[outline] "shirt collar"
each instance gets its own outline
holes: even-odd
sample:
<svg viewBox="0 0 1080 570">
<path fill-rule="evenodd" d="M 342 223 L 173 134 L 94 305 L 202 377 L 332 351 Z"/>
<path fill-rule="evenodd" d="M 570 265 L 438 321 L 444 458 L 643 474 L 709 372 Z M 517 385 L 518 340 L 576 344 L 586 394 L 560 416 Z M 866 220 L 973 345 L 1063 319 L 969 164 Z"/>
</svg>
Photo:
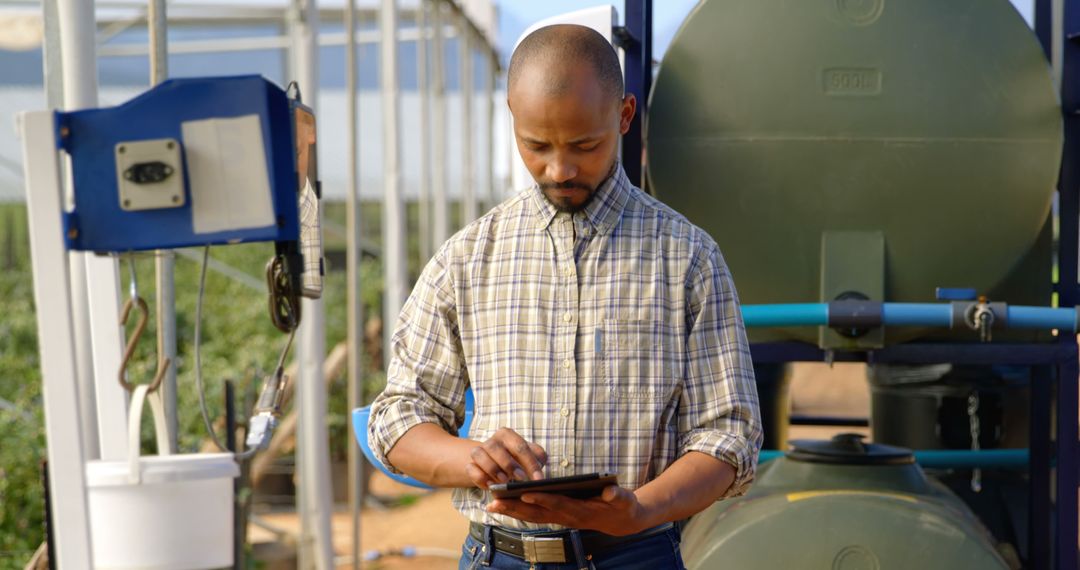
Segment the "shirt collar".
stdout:
<svg viewBox="0 0 1080 570">
<path fill-rule="evenodd" d="M 592 199 L 582 212 L 576 215 L 581 215 L 593 226 L 597 233 L 605 233 L 616 225 L 629 198 L 631 185 L 620 163 L 617 163 L 614 173 L 603 182 Z M 538 184 L 534 182 L 531 189 L 532 199 L 535 209 L 538 228 L 546 229 L 559 211 L 547 200 Z"/>
</svg>

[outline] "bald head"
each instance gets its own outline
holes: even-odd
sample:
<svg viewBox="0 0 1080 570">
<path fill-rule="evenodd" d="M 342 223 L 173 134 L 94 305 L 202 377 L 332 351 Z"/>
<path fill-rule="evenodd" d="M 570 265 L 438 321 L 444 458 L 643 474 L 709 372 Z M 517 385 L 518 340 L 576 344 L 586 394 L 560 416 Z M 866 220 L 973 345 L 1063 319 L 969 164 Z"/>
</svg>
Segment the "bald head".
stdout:
<svg viewBox="0 0 1080 570">
<path fill-rule="evenodd" d="M 595 79 L 603 93 L 614 101 L 621 100 L 624 92 L 624 84 L 618 57 L 612 45 L 601 35 L 593 29 L 581 25 L 561 24 L 542 27 L 529 34 L 514 51 L 508 68 L 508 90 L 512 92 L 523 77 L 528 76 L 537 81 L 529 81 L 530 85 L 543 85 L 544 95 L 557 97 L 567 94 L 575 87 L 575 79 L 582 76 L 580 65 L 585 64 L 590 68 L 585 75 Z"/>
</svg>

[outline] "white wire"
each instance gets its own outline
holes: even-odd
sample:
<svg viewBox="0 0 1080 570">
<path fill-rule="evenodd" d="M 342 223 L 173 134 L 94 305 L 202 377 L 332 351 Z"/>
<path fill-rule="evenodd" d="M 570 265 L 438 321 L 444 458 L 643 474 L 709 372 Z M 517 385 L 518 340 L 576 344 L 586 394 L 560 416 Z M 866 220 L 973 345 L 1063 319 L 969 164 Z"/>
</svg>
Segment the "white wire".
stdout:
<svg viewBox="0 0 1080 570">
<path fill-rule="evenodd" d="M 201 323 L 202 307 L 205 291 L 205 284 L 210 246 L 206 245 L 204 249 L 202 260 L 196 307 L 194 338 L 195 377 L 201 412 L 205 427 L 213 442 L 220 451 L 227 451 L 226 447 L 222 444 L 210 420 L 201 373 Z"/>
<path fill-rule="evenodd" d="M 213 442 L 220 451 L 227 452 L 227 448 L 222 444 L 210 420 L 201 371 L 201 327 L 202 305 L 205 293 L 205 283 L 207 272 L 210 246 L 206 245 L 203 252 L 196 306 L 194 341 L 195 377 L 201 413 L 205 427 Z M 284 361 L 293 341 L 296 329 L 294 328 L 290 333 L 285 347 L 279 357 L 277 371 L 279 375 L 283 369 Z M 252 457 L 260 450 L 262 446 L 254 446 L 241 453 L 236 453 L 237 461 L 243 461 Z M 269 429 L 265 437 L 271 437 Z"/>
</svg>

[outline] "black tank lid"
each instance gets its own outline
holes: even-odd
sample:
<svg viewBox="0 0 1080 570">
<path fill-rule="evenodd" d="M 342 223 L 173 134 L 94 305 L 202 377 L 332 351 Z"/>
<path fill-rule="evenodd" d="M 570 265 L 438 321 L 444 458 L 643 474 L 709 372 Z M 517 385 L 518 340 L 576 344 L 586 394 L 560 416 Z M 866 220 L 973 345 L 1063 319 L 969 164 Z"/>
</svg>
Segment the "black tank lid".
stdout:
<svg viewBox="0 0 1080 570">
<path fill-rule="evenodd" d="M 815 463 L 859 465 L 904 465 L 914 463 L 914 456 L 909 449 L 874 443 L 864 443 L 862 434 L 844 433 L 835 436 L 830 440 L 794 440 L 790 442 L 792 449 L 785 454 L 787 458 L 794 460 Z"/>
</svg>

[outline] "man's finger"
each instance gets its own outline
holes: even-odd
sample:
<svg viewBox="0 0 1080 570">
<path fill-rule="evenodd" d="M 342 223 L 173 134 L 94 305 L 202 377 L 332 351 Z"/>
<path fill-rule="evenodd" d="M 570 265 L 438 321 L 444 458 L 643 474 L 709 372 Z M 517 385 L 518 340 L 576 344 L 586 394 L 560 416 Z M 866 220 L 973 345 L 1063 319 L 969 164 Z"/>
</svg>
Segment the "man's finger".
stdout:
<svg viewBox="0 0 1080 570">
<path fill-rule="evenodd" d="M 503 428 L 495 435 L 498 439 L 523 468 L 526 474 L 533 479 L 543 479 L 542 471 L 543 465 L 535 454 L 531 446 L 536 444 L 531 444 L 514 431 L 507 428 Z"/>
<path fill-rule="evenodd" d="M 530 447 L 534 455 L 538 460 L 541 464 L 541 467 L 546 466 L 548 459 L 547 454 L 543 447 L 538 444 L 534 443 L 530 443 Z"/>
<path fill-rule="evenodd" d="M 489 512 L 509 516 L 516 519 L 539 524 L 559 524 L 566 525 L 570 522 L 564 514 L 535 505 L 531 505 L 518 500 L 508 499 L 494 500 L 485 509 Z"/>
<path fill-rule="evenodd" d="M 552 493 L 534 492 L 536 493 L 524 493 L 521 497 L 521 501 L 525 503 L 537 505 L 547 509 L 558 511 L 564 511 L 577 505 L 568 505 L 574 500 Z"/>
<path fill-rule="evenodd" d="M 601 499 L 609 504 L 618 505 L 627 503 L 633 500 L 631 492 L 617 485 L 610 485 L 605 487 L 601 494 Z"/>
<path fill-rule="evenodd" d="M 510 478 L 490 455 L 484 447 L 477 447 L 472 450 L 470 456 L 474 464 L 485 473 L 492 482 L 504 483 L 508 482 Z"/>
<path fill-rule="evenodd" d="M 520 465 L 500 441 L 490 441 L 484 444 L 484 448 L 488 454 L 498 465 L 502 472 L 506 473 L 509 478 L 521 480 L 527 479 L 525 472 Z"/>
<path fill-rule="evenodd" d="M 486 490 L 493 482 L 483 470 L 474 463 L 468 463 L 465 468 L 466 474 L 475 485 L 480 488 Z"/>
</svg>

